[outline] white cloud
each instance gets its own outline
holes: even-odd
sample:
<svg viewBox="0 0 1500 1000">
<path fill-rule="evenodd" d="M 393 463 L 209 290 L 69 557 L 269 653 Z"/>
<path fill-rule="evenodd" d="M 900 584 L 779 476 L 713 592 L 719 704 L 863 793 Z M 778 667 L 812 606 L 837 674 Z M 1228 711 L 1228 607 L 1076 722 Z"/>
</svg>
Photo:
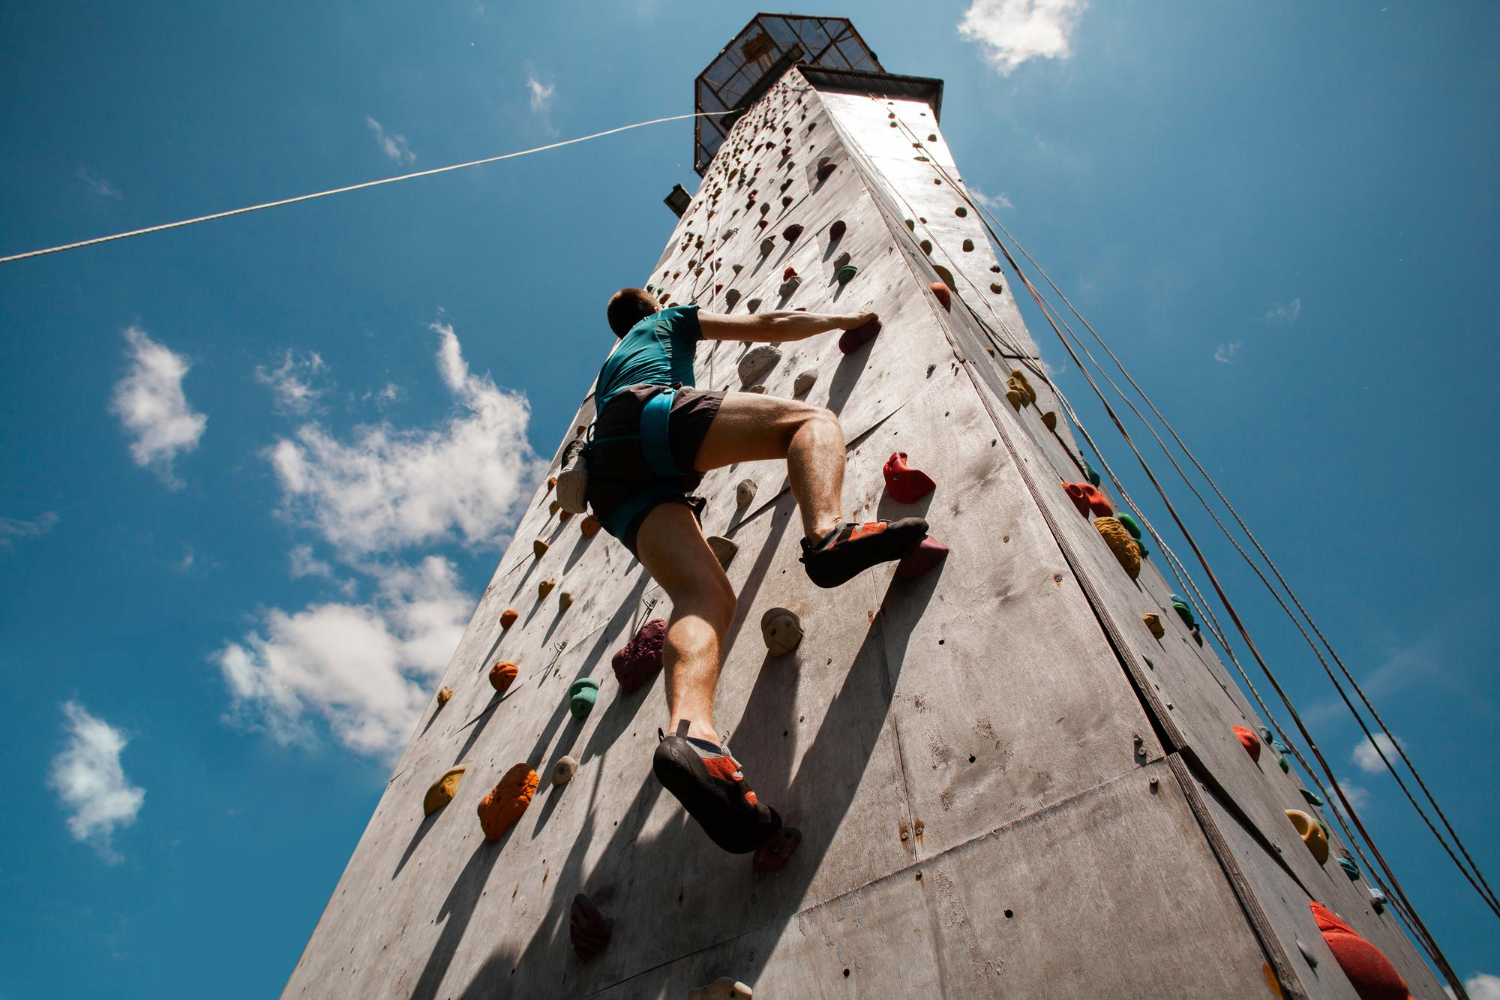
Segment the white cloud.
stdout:
<svg viewBox="0 0 1500 1000">
<path fill-rule="evenodd" d="M 1367 789 L 1356 785 L 1346 778 L 1341 778 L 1339 784 L 1353 809 L 1360 812 L 1371 803 L 1371 796 Z M 1336 794 L 1334 794 L 1331 803 L 1336 809 L 1340 805 Z"/>
<path fill-rule="evenodd" d="M 1387 758 L 1393 761 L 1397 759 L 1397 750 L 1391 738 L 1382 732 L 1374 733 L 1373 742 L 1368 738 L 1361 741 L 1354 747 L 1351 759 L 1364 773 L 1377 774 L 1386 771 L 1386 766 L 1376 749 L 1376 745 L 1384 752 Z"/>
<path fill-rule="evenodd" d="M 4 517 L 0 517 L 0 548 L 7 547 L 17 540 L 27 540 L 39 537 L 49 532 L 60 519 L 54 512 L 48 511 L 42 513 L 33 520 L 29 521 Z"/>
<path fill-rule="evenodd" d="M 530 108 L 533 114 L 544 113 L 549 110 L 555 87 L 551 84 L 543 84 L 532 71 L 528 70 L 526 85 L 529 93 Z"/>
<path fill-rule="evenodd" d="M 1070 38 L 1086 5 L 1086 0 L 973 0 L 958 25 L 960 36 L 980 44 L 984 60 L 1003 75 L 1008 75 L 1025 62 L 1034 58 L 1066 59 L 1071 53 Z"/>
<path fill-rule="evenodd" d="M 1232 363 L 1235 355 L 1242 345 L 1238 342 L 1231 342 L 1233 343 L 1220 344 L 1214 354 L 1214 359 L 1218 362 L 1226 364 Z"/>
<path fill-rule="evenodd" d="M 401 164 L 408 164 L 414 161 L 415 155 L 409 147 L 406 138 L 402 135 L 387 131 L 383 125 L 371 116 L 367 115 L 366 120 L 368 126 L 374 133 L 378 144 L 383 152 L 392 160 Z"/>
<path fill-rule="evenodd" d="M 172 462 L 178 454 L 194 450 L 206 428 L 207 416 L 190 408 L 181 384 L 190 367 L 184 358 L 151 339 L 144 330 L 131 326 L 123 332 L 129 346 L 130 369 L 114 388 L 110 409 L 120 420 L 131 439 L 130 454 L 138 466 L 151 468 L 170 489 L 181 486 L 172 473 Z"/>
<path fill-rule="evenodd" d="M 968 186 L 967 190 L 975 202 L 992 211 L 1014 208 L 1013 203 L 1003 191 L 999 195 L 991 196 L 972 186 Z"/>
<path fill-rule="evenodd" d="M 98 196 L 112 198 L 118 200 L 122 199 L 122 193 L 110 183 L 107 179 L 95 174 L 84 167 L 80 167 L 76 173 L 77 178 L 82 181 L 90 192 Z"/>
<path fill-rule="evenodd" d="M 543 467 L 526 439 L 530 408 L 523 395 L 500 391 L 489 377 L 471 375 L 452 327 L 438 322 L 430 327 L 440 338 L 437 360 L 440 373 L 458 407 L 446 424 L 428 431 L 400 431 L 385 423 L 357 428 L 351 441 L 341 441 L 315 422 L 300 427 L 294 438 L 281 438 L 266 452 L 283 491 L 283 513 L 313 527 L 347 559 L 443 540 L 458 534 L 470 545 L 494 540 L 512 522 L 514 509 Z"/>
<path fill-rule="evenodd" d="M 333 572 L 330 564 L 315 557 L 310 545 L 301 545 L 293 548 L 289 554 L 289 570 L 292 577 L 297 578 L 313 576 L 314 577 L 332 578 Z"/>
<path fill-rule="evenodd" d="M 1464 981 L 1464 986 L 1471 1000 L 1500 1000 L 1500 976 L 1484 973 L 1478 973 Z"/>
<path fill-rule="evenodd" d="M 232 719 L 242 724 L 264 728 L 281 743 L 302 743 L 315 739 L 314 718 L 322 718 L 337 741 L 355 752 L 387 759 L 399 753 L 431 696 L 432 683 L 440 676 L 464 632 L 473 608 L 473 600 L 458 589 L 455 567 L 446 559 L 430 555 L 416 566 L 392 565 L 371 568 L 379 583 L 377 596 L 368 603 L 317 603 L 292 614 L 278 608 L 266 611 L 258 628 L 213 654 L 233 697 Z"/>
<path fill-rule="evenodd" d="M 284 354 L 279 365 L 274 368 L 259 365 L 255 369 L 255 378 L 259 383 L 270 386 L 277 411 L 289 415 L 306 415 L 316 407 L 324 390 L 314 383 L 326 366 L 318 353 L 310 352 L 300 358 L 289 349 Z"/>
<path fill-rule="evenodd" d="M 119 756 L 129 741 L 123 733 L 70 700 L 61 706 L 67 717 L 68 740 L 65 747 L 52 761 L 48 784 L 58 794 L 69 813 L 68 829 L 75 840 L 90 844 L 108 863 L 116 863 L 121 859 L 111 846 L 111 836 L 115 829 L 133 824 L 143 804 L 145 791 L 130 783 L 123 770 Z"/>
<path fill-rule="evenodd" d="M 401 387 L 392 382 L 388 382 L 379 390 L 366 391 L 360 398 L 360 402 L 364 403 L 373 402 L 376 407 L 382 409 L 386 406 L 399 401 L 403 393 Z"/>
<path fill-rule="evenodd" d="M 1265 320 L 1273 323 L 1288 324 L 1295 322 L 1300 315 L 1302 304 L 1299 296 L 1287 303 L 1277 303 L 1265 313 Z"/>
</svg>

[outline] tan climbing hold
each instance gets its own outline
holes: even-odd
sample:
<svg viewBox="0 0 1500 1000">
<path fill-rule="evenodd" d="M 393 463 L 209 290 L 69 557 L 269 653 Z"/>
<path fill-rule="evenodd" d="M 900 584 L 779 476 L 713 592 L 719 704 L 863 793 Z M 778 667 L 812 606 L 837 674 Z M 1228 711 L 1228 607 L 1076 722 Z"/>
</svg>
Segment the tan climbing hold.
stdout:
<svg viewBox="0 0 1500 1000">
<path fill-rule="evenodd" d="M 542 558 L 548 550 L 549 546 L 547 542 L 541 539 L 536 539 L 533 544 L 534 555 L 538 558 Z"/>
<path fill-rule="evenodd" d="M 539 599 L 545 599 L 556 586 L 556 581 L 551 579 L 539 581 L 538 587 Z"/>
<path fill-rule="evenodd" d="M 443 708 L 452 697 L 453 693 L 451 687 L 447 686 L 443 686 L 438 691 L 436 697 L 437 704 L 439 708 Z"/>
<path fill-rule="evenodd" d="M 1023 370 L 1019 369 L 1013 369 L 1011 373 L 1010 382 L 1013 386 L 1022 390 L 1026 396 L 1028 402 L 1034 404 L 1037 400 L 1037 395 L 1034 389 L 1030 385 Z"/>
<path fill-rule="evenodd" d="M 851 263 L 852 259 L 852 255 L 848 251 L 844 251 L 837 256 L 833 261 L 832 266 L 835 271 Z"/>
<path fill-rule="evenodd" d="M 466 766 L 462 765 L 450 769 L 439 779 L 431 785 L 424 796 L 423 807 L 424 815 L 429 816 L 449 803 L 454 797 L 462 777 L 466 770 Z"/>
<path fill-rule="evenodd" d="M 1043 424 L 1050 430 L 1055 431 L 1056 429 L 1058 420 L 1057 415 L 1054 411 L 1046 411 L 1041 417 Z"/>
<path fill-rule="evenodd" d="M 539 777 L 526 763 L 518 763 L 508 770 L 492 790 L 484 796 L 478 806 L 477 811 L 486 840 L 492 842 L 501 838 L 515 823 L 525 811 L 534 796 L 539 784 Z"/>
<path fill-rule="evenodd" d="M 764 344 L 756 347 L 745 354 L 738 363 L 738 372 L 743 388 L 747 388 L 760 381 L 775 369 L 782 356 L 781 350 L 771 345 Z"/>
<path fill-rule="evenodd" d="M 572 592 L 567 590 L 560 592 L 558 603 L 561 610 L 566 610 L 571 606 L 574 600 L 574 596 Z"/>
<path fill-rule="evenodd" d="M 757 491 L 757 485 L 755 481 L 747 478 L 741 481 L 736 488 L 736 504 L 739 509 L 744 509 L 753 501 Z"/>
<path fill-rule="evenodd" d="M 489 679 L 492 686 L 498 693 L 502 694 L 511 686 L 518 674 L 518 665 L 507 661 L 497 661 L 492 667 L 489 673 Z"/>
<path fill-rule="evenodd" d="M 937 264 L 932 267 L 941 280 L 951 289 L 958 287 L 951 272 L 945 265 Z"/>
<path fill-rule="evenodd" d="M 763 638 L 770 653 L 776 656 L 784 655 L 793 651 L 801 642 L 804 634 L 798 616 L 787 608 L 775 607 L 767 610 L 762 616 L 761 627 Z"/>
<path fill-rule="evenodd" d="M 738 550 L 737 544 L 724 536 L 709 536 L 707 540 L 708 545 L 722 568 L 727 569 Z"/>
<path fill-rule="evenodd" d="M 563 786 L 570 782 L 575 775 L 579 767 L 578 761 L 570 755 L 565 755 L 555 763 L 551 776 L 551 782 L 553 786 Z"/>
<path fill-rule="evenodd" d="M 1018 412 L 1026 405 L 1026 398 L 1025 393 L 1013 386 L 1007 389 L 1005 396 L 1007 400 L 1013 407 Z"/>
<path fill-rule="evenodd" d="M 793 389 L 794 395 L 802 395 L 808 392 L 816 383 L 818 376 L 818 372 L 814 369 L 807 369 L 800 373 L 794 381 Z"/>
<path fill-rule="evenodd" d="M 749 1000 L 754 996 L 751 987 L 728 976 L 723 976 L 704 986 L 690 988 L 688 1000 Z"/>
<path fill-rule="evenodd" d="M 556 515 L 559 511 L 561 507 L 560 501 L 553 499 L 549 505 L 549 515 Z"/>
<path fill-rule="evenodd" d="M 1140 552 L 1139 545 L 1127 529 L 1116 517 L 1097 517 L 1093 523 L 1112 551 L 1129 577 L 1133 580 L 1139 576 L 1140 568 Z"/>
<path fill-rule="evenodd" d="M 1149 613 L 1142 615 L 1142 620 L 1148 629 L 1155 638 L 1160 639 L 1164 637 L 1165 633 L 1165 629 L 1161 621 L 1159 616 L 1153 613 Z"/>
<path fill-rule="evenodd" d="M 519 618 L 519 612 L 513 609 L 506 609 L 500 616 L 500 623 L 503 630 L 509 630 Z"/>
</svg>

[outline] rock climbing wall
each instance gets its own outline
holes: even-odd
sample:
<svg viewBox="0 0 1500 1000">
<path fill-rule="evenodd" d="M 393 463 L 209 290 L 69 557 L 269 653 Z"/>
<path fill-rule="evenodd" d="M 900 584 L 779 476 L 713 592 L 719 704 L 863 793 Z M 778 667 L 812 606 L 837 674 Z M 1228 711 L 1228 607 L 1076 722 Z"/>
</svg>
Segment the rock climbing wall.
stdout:
<svg viewBox="0 0 1500 1000">
<path fill-rule="evenodd" d="M 848 516 L 923 514 L 951 553 L 937 569 L 911 581 L 873 570 L 833 592 L 812 588 L 797 562 L 799 522 L 779 464 L 745 464 L 706 476 L 704 530 L 721 539 L 739 601 L 717 696 L 717 722 L 761 795 L 805 835 L 785 870 L 768 875 L 715 848 L 650 775 L 651 755 L 667 715 L 660 677 L 626 695 L 610 656 L 669 606 L 629 552 L 583 517 L 562 518 L 546 486 L 533 499 L 286 988 L 286 997 L 676 997 L 726 975 L 769 997 L 1356 996 L 1313 921 L 1309 900 L 1323 902 L 1397 963 L 1416 997 L 1437 1000 L 1442 992 L 1394 923 L 1332 859 L 1320 865 L 1285 813 L 1319 814 L 1267 745 L 1254 761 L 1232 727 L 1261 725 L 1214 655 L 1174 609 L 1153 553 L 1133 580 L 1097 525 L 1109 491 L 1075 500 L 1062 484 L 1087 482 L 1074 441 L 1038 368 L 1036 351 L 962 188 L 932 106 L 909 91 L 791 70 L 735 125 L 658 263 L 642 280 L 669 302 L 731 313 L 780 308 L 880 312 L 880 335 L 845 355 L 835 334 L 785 346 L 768 371 L 740 373 L 747 344 L 700 344 L 698 386 L 801 397 L 838 413 L 848 441 L 845 503 Z M 936 481 L 936 490 L 905 504 L 889 493 L 881 468 L 895 451 Z M 796 614 L 805 636 L 792 652 L 773 656 L 760 632 L 761 615 L 776 606 Z M 569 909 L 580 892 L 597 908 L 572 922 Z M 593 419 L 586 396 L 574 426 Z"/>
</svg>

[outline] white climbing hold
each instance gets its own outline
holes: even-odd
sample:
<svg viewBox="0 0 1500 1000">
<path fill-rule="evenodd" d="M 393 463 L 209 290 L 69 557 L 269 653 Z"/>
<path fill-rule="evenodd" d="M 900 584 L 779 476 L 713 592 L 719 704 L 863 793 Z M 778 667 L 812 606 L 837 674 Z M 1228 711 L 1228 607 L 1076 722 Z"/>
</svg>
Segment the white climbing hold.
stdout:
<svg viewBox="0 0 1500 1000">
<path fill-rule="evenodd" d="M 566 755 L 558 760 L 554 766 L 551 777 L 551 781 L 554 786 L 560 786 L 565 785 L 571 781 L 577 772 L 579 765 L 578 761 L 570 755 Z"/>
<path fill-rule="evenodd" d="M 774 369 L 782 357 L 782 351 L 771 345 L 760 345 L 748 352 L 739 362 L 738 372 L 744 389 L 760 381 Z"/>
<path fill-rule="evenodd" d="M 745 509 L 753 500 L 757 491 L 757 484 L 752 480 L 747 478 L 739 483 L 736 488 L 736 501 L 738 509 Z"/>
<path fill-rule="evenodd" d="M 763 638 L 770 653 L 776 657 L 792 652 L 802 642 L 803 632 L 798 616 L 787 608 L 775 607 L 767 610 L 762 616 L 761 623 Z"/>
<path fill-rule="evenodd" d="M 796 377 L 793 387 L 794 395 L 801 395 L 806 393 L 813 387 L 817 380 L 818 374 L 815 369 L 807 369 L 802 372 Z"/>
</svg>

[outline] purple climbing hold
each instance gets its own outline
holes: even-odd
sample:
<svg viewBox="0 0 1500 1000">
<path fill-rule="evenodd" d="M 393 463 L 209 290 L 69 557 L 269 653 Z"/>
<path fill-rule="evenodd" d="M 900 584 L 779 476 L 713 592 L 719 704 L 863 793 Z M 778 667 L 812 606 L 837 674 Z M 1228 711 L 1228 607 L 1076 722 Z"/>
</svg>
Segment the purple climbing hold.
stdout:
<svg viewBox="0 0 1500 1000">
<path fill-rule="evenodd" d="M 633 638 L 612 657 L 612 666 L 623 693 L 629 696 L 651 681 L 662 668 L 662 653 L 668 622 L 664 619 L 657 618 L 649 621 L 642 625 Z"/>
<path fill-rule="evenodd" d="M 588 961 L 601 951 L 609 942 L 611 935 L 610 924 L 583 892 L 575 896 L 570 913 L 570 938 L 576 953 L 583 961 Z"/>
<path fill-rule="evenodd" d="M 843 333 L 839 341 L 840 350 L 847 355 L 852 353 L 876 337 L 881 332 L 881 322 L 878 318 Z"/>
<path fill-rule="evenodd" d="M 794 241 L 801 235 L 804 230 L 802 225 L 793 223 L 784 229 L 782 235 L 789 243 Z"/>
<path fill-rule="evenodd" d="M 913 580 L 925 575 L 940 564 L 948 554 L 949 548 L 927 536 L 901 559 L 897 567 L 896 576 L 903 580 Z"/>
</svg>

